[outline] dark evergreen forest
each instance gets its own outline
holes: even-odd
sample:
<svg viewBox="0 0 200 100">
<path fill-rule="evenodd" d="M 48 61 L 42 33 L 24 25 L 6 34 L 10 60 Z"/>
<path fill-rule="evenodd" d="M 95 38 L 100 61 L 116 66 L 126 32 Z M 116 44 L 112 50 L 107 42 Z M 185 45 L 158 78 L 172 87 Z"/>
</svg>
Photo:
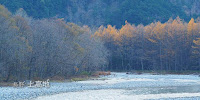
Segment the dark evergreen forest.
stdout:
<svg viewBox="0 0 200 100">
<path fill-rule="evenodd" d="M 189 21 L 191 17 L 197 18 L 196 17 L 200 14 L 199 10 L 200 11 L 199 7 L 200 1 L 198 0 L 0 0 L 0 4 L 4 5 L 5 6 L 13 13 L 14 13 L 20 8 L 22 8 L 26 11 L 28 15 L 38 19 L 45 18 L 55 17 L 55 16 L 59 18 L 65 18 L 66 21 L 75 23 L 79 25 L 87 25 L 91 27 L 95 26 L 98 27 L 101 25 L 107 25 L 109 24 L 115 26 L 119 28 L 123 25 L 126 20 L 131 23 L 133 23 L 137 25 L 140 24 L 146 25 L 152 22 L 156 21 L 165 22 L 170 18 L 175 18 L 178 16 L 186 21 Z"/>
</svg>

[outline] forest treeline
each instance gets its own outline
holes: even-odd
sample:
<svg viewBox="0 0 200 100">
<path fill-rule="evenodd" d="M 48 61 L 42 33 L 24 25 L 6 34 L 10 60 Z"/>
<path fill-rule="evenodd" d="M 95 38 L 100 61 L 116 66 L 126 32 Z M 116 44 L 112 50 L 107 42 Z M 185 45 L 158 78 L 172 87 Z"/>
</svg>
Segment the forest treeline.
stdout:
<svg viewBox="0 0 200 100">
<path fill-rule="evenodd" d="M 159 22 L 154 22 L 148 25 L 144 26 L 141 24 L 137 26 L 131 24 L 125 21 L 125 25 L 120 29 L 116 29 L 115 26 L 108 25 L 107 27 L 102 26 L 95 32 L 94 37 L 100 37 L 105 43 L 105 45 L 110 52 L 111 50 L 111 55 L 109 58 L 109 70 L 114 70 L 118 71 L 122 70 L 126 71 L 135 70 L 156 70 L 175 71 L 198 70 L 200 69 L 200 21 L 198 17 L 195 21 L 193 18 L 187 23 L 178 17 L 175 19 L 170 19 L 164 23 Z"/>
<path fill-rule="evenodd" d="M 26 13 L 23 9 L 19 9 L 15 14 L 11 14 L 4 6 L 0 5 L 0 81 L 13 81 L 37 79 L 44 79 L 59 76 L 66 78 L 83 73 L 89 73 L 94 71 L 102 69 L 108 65 L 107 59 L 108 55 L 108 50 L 104 47 L 104 43 L 100 39 L 96 38 L 91 38 L 92 33 L 94 33 L 89 27 L 85 26 L 81 27 L 76 25 L 72 23 L 67 23 L 62 19 L 46 19 L 36 20 L 28 17 Z"/>
<path fill-rule="evenodd" d="M 36 19 L 29 17 L 23 9 L 18 9 L 14 15 L 10 11 L 0 4 L 0 81 L 11 81 L 31 79 L 44 79 L 59 76 L 67 78 L 71 76 L 89 73 L 99 70 L 121 71 L 144 70 L 155 70 L 175 71 L 200 70 L 200 19 L 191 19 L 188 23 L 178 17 L 174 19 L 169 19 L 166 23 L 154 22 L 145 26 L 141 24 L 137 25 L 131 24 L 126 21 L 124 25 L 120 28 L 111 25 L 101 26 L 98 28 L 90 28 L 87 26 L 79 26 L 73 23 L 66 23 L 64 19 L 60 18 Z"/>
</svg>

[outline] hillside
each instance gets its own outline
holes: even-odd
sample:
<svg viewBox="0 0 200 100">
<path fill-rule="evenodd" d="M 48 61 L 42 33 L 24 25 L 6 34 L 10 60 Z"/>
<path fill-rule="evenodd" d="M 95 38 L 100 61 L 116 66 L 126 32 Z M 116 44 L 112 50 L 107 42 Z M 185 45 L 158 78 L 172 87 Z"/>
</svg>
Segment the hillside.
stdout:
<svg viewBox="0 0 200 100">
<path fill-rule="evenodd" d="M 198 0 L 145 0 L 91 0 L 38 0 L 0 0 L 0 4 L 5 5 L 13 14 L 17 9 L 21 8 L 25 9 L 25 10 L 29 16 L 31 16 L 35 18 L 47 18 L 57 16 L 55 17 L 60 17 L 64 18 L 69 22 L 73 22 L 80 25 L 84 25 L 95 26 L 97 27 L 101 25 L 105 25 L 109 24 L 114 25 L 118 27 L 122 27 L 120 26 L 123 25 L 126 20 L 131 23 L 136 24 L 142 24 L 146 25 L 154 21 L 158 21 L 165 22 L 171 17 L 175 18 L 177 16 L 187 21 L 192 17 L 197 17 L 200 13 L 198 6 L 200 3 L 200 1 Z"/>
</svg>

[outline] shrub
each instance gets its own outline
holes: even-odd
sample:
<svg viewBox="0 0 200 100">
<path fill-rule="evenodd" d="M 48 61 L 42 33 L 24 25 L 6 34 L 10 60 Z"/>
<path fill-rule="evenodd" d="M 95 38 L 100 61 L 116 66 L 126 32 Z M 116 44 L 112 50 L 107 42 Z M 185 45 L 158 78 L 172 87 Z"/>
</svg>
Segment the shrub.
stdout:
<svg viewBox="0 0 200 100">
<path fill-rule="evenodd" d="M 87 76 L 92 74 L 86 71 L 83 71 L 82 70 L 81 75 L 87 75 Z"/>
</svg>

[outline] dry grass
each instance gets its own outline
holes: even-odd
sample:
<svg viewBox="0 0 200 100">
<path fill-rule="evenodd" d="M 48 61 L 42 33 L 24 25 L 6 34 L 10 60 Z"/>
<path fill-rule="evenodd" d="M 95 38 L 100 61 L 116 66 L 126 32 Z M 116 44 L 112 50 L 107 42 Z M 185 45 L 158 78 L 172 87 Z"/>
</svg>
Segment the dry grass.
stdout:
<svg viewBox="0 0 200 100">
<path fill-rule="evenodd" d="M 13 85 L 13 83 L 9 82 L 0 82 L 0 87 L 14 86 Z"/>
<path fill-rule="evenodd" d="M 111 75 L 111 72 L 110 71 L 106 72 L 102 71 L 98 71 L 94 73 L 93 76 L 97 76 L 102 75 L 106 76 L 107 75 Z"/>
<path fill-rule="evenodd" d="M 54 80 L 61 81 L 65 80 L 66 78 L 62 76 L 52 76 L 54 77 L 50 78 L 50 80 Z"/>
</svg>

